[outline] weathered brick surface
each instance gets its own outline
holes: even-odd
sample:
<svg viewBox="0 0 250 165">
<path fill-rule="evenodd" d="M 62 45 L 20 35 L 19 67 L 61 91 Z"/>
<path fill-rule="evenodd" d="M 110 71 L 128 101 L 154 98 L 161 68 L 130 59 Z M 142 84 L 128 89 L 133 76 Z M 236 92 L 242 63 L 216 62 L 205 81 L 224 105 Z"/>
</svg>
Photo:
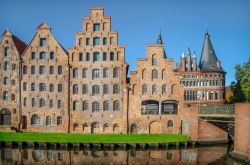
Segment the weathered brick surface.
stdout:
<svg viewBox="0 0 250 165">
<path fill-rule="evenodd" d="M 235 124 L 234 143 L 234 151 L 239 152 L 239 153 L 248 156 L 250 159 L 250 103 L 237 103 L 235 107 Z"/>
</svg>

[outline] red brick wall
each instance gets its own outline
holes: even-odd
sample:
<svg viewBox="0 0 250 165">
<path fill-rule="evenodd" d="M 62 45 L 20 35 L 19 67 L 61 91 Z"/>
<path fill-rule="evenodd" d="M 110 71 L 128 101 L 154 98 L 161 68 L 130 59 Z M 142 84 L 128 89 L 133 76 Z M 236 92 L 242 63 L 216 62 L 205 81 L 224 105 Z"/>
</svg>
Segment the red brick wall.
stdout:
<svg viewBox="0 0 250 165">
<path fill-rule="evenodd" d="M 234 150 L 243 154 L 248 154 L 249 157 L 250 155 L 250 103 L 240 103 L 235 105 L 235 125 Z"/>
<path fill-rule="evenodd" d="M 204 121 L 203 119 L 199 118 L 198 121 L 199 126 L 198 129 L 198 139 L 201 140 L 208 140 L 206 141 L 213 140 L 227 140 L 228 138 L 228 133 L 225 131 L 213 125 L 208 122 Z"/>
</svg>

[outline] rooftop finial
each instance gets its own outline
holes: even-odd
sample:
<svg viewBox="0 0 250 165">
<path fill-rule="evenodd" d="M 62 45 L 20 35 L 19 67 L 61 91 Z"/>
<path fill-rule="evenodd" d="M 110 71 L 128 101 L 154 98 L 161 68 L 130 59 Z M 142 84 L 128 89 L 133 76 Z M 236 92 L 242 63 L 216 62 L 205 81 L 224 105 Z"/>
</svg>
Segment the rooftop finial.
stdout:
<svg viewBox="0 0 250 165">
<path fill-rule="evenodd" d="M 156 44 L 163 44 L 163 42 L 161 36 L 161 30 L 160 28 L 160 32 L 158 36 Z"/>
<path fill-rule="evenodd" d="M 208 34 L 208 26 L 206 22 L 206 34 Z"/>
<path fill-rule="evenodd" d="M 191 55 L 190 46 L 188 42 L 188 50 L 187 54 Z"/>
</svg>

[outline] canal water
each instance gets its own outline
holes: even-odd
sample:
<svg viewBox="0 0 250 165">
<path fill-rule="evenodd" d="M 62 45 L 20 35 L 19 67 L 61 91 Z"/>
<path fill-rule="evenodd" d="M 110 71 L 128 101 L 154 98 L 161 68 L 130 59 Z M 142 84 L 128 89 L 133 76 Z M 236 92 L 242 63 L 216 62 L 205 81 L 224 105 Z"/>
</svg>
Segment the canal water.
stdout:
<svg viewBox="0 0 250 165">
<path fill-rule="evenodd" d="M 1 157 L 0 165 L 31 164 L 65 164 L 76 165 L 80 164 L 101 165 L 146 165 L 185 164 L 195 165 L 197 164 L 204 165 L 208 164 L 221 165 L 225 164 L 234 165 L 241 164 L 234 161 L 228 157 L 229 146 L 217 146 L 213 147 L 209 146 L 210 147 L 202 147 L 182 149 L 155 150 L 92 150 L 61 150 L 39 149 L 0 149 Z"/>
</svg>

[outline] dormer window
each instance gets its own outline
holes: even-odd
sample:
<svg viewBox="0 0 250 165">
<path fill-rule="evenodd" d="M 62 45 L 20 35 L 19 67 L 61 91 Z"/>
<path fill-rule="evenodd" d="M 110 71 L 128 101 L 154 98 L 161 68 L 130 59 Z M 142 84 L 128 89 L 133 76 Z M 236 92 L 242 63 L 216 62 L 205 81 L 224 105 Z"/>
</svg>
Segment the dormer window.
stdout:
<svg viewBox="0 0 250 165">
<path fill-rule="evenodd" d="M 46 45 L 46 38 L 40 38 L 40 46 L 42 47 Z"/>
<path fill-rule="evenodd" d="M 100 31 L 100 24 L 98 23 L 94 23 L 93 29 L 94 33 L 96 31 Z"/>
</svg>

